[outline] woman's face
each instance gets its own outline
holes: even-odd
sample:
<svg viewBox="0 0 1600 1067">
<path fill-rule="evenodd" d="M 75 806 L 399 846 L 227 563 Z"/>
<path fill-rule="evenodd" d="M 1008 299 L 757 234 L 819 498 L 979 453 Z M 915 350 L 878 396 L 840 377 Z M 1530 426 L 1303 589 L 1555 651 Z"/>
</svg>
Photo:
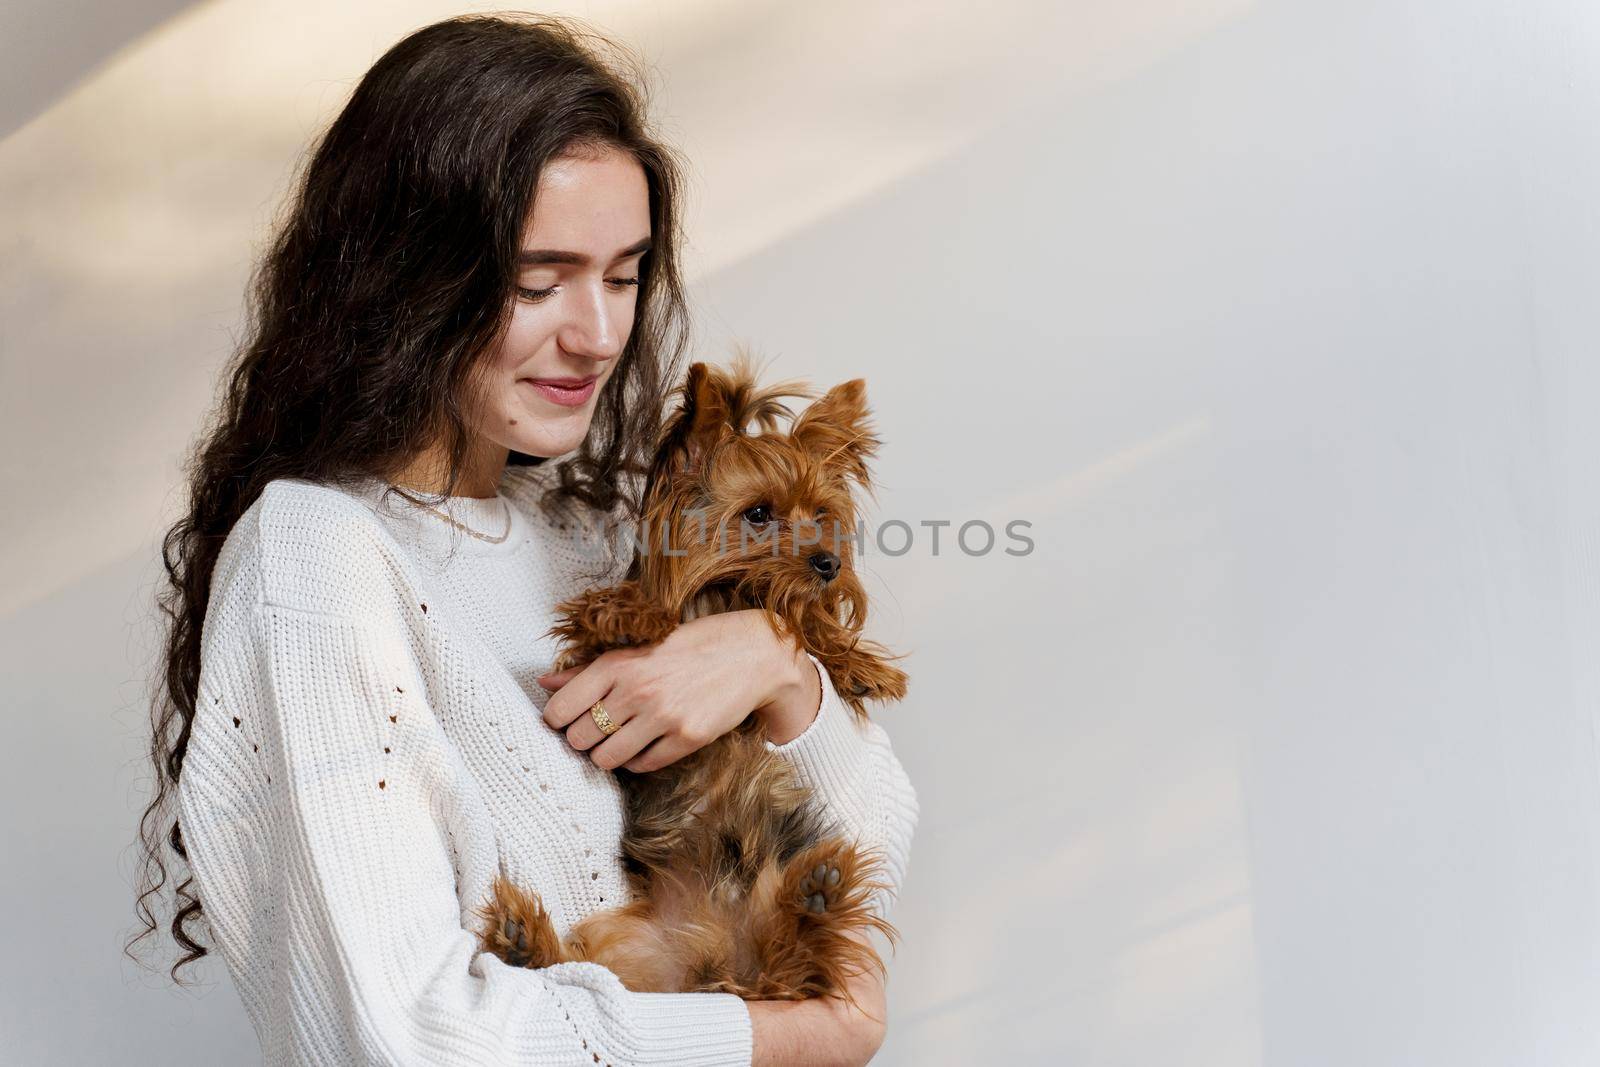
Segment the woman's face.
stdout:
<svg viewBox="0 0 1600 1067">
<path fill-rule="evenodd" d="M 645 171 L 632 156 L 609 146 L 606 150 L 553 158 L 542 171 L 532 217 L 525 227 L 513 313 L 497 353 L 483 365 L 489 377 L 487 406 L 479 418 L 479 433 L 493 444 L 534 456 L 557 456 L 577 448 L 586 436 L 598 398 L 615 369 L 634 322 L 641 259 L 652 235 Z"/>
</svg>

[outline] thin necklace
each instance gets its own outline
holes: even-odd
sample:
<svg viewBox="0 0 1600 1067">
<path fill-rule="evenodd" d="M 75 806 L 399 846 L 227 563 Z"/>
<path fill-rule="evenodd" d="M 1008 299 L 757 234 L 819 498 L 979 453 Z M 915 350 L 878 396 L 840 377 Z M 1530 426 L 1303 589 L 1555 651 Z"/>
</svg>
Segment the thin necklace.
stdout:
<svg viewBox="0 0 1600 1067">
<path fill-rule="evenodd" d="M 391 488 L 411 502 L 475 538 L 491 544 L 503 543 L 509 535 L 511 527 L 510 505 L 501 497 L 502 503 L 506 511 L 506 529 L 500 536 L 494 537 L 484 534 L 457 520 L 445 513 L 416 498 L 399 487 L 391 484 Z"/>
</svg>

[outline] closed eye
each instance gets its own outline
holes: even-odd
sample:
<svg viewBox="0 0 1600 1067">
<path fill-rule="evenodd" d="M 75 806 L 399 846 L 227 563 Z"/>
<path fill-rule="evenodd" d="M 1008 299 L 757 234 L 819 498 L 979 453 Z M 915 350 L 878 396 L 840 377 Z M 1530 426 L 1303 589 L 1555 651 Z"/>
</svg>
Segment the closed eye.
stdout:
<svg viewBox="0 0 1600 1067">
<path fill-rule="evenodd" d="M 520 297 L 532 303 L 537 303 L 546 299 L 557 291 L 560 286 L 553 286 L 546 288 L 533 288 L 518 286 L 517 290 Z M 640 285 L 640 277 L 631 278 L 612 278 L 606 280 L 606 284 L 616 292 L 621 292 L 630 287 L 634 287 Z"/>
</svg>

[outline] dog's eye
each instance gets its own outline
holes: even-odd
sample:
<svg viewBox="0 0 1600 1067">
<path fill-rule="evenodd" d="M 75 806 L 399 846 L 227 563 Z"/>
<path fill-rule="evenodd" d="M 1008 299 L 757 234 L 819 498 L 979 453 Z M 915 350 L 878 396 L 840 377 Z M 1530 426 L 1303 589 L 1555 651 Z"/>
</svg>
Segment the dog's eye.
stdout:
<svg viewBox="0 0 1600 1067">
<path fill-rule="evenodd" d="M 828 517 L 829 513 L 826 507 L 820 507 L 815 511 L 814 518 L 816 521 L 820 521 Z"/>
<path fill-rule="evenodd" d="M 772 521 L 772 513 L 770 507 L 764 503 L 744 510 L 743 516 L 746 521 L 753 525 L 764 525 Z"/>
</svg>

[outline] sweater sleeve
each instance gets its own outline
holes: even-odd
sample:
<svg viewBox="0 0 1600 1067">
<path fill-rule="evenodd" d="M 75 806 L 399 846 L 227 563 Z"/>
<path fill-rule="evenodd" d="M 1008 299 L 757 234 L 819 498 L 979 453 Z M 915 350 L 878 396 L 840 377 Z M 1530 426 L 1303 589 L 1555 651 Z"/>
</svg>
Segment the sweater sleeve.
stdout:
<svg viewBox="0 0 1600 1067">
<path fill-rule="evenodd" d="M 179 784 L 179 819 L 193 875 L 216 943 L 252 1015 L 268 1063 L 523 1064 L 749 1064 L 752 1050 L 748 1009 L 732 994 L 638 994 L 596 963 L 569 963 L 538 970 L 512 968 L 475 947 L 473 905 L 458 898 L 456 848 L 465 776 L 426 699 L 424 680 L 409 641 L 379 621 L 257 603 L 205 651 L 200 699 Z"/>
<path fill-rule="evenodd" d="M 828 670 L 810 653 L 821 680 L 822 692 L 818 714 L 805 731 L 782 745 L 767 741 L 767 748 L 786 759 L 848 834 L 863 847 L 879 850 L 884 860 L 883 878 L 890 888 L 873 896 L 879 914 L 887 916 L 904 880 L 919 809 L 916 793 L 882 726 L 870 720 L 863 721 L 839 698 Z"/>
</svg>

